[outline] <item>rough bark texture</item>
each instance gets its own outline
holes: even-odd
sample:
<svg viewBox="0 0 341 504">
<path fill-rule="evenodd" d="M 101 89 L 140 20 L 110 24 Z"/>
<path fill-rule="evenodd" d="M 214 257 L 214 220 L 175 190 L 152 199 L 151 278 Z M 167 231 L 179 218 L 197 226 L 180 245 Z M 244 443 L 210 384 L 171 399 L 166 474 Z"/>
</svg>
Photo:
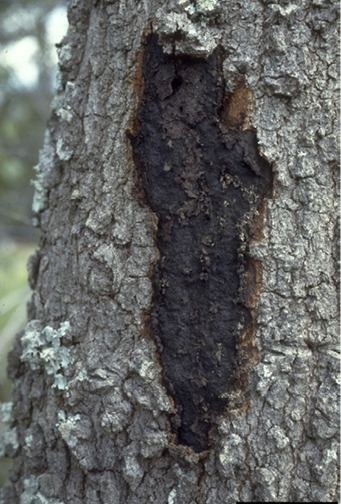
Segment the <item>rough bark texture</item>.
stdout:
<svg viewBox="0 0 341 504">
<path fill-rule="evenodd" d="M 29 309 L 30 322 L 9 356 L 8 372 L 13 381 L 13 405 L 2 406 L 3 416 L 11 425 L 6 444 L 7 455 L 15 457 L 11 478 L 13 485 L 2 490 L 2 503 L 91 504 L 226 504 L 241 501 L 331 501 L 336 500 L 338 415 L 337 410 L 337 376 L 338 370 L 335 225 L 337 144 L 335 139 L 337 71 L 335 61 L 337 6 L 328 0 L 304 0 L 295 2 L 187 0 L 175 2 L 122 0 L 118 2 L 71 0 L 69 7 L 69 32 L 59 48 L 60 74 L 40 165 L 34 209 L 43 233 L 40 249 L 29 261 L 30 283 L 34 292 Z M 157 302 L 153 288 L 162 253 L 160 238 L 162 216 L 151 200 L 144 202 L 146 188 L 134 150 L 142 125 L 143 105 L 149 83 L 142 65 L 152 32 L 158 36 L 159 51 L 184 65 L 196 77 L 196 66 L 221 57 L 221 75 L 214 75 L 209 96 L 222 101 L 217 123 L 226 146 L 226 131 L 256 135 L 260 154 L 274 169 L 274 193 L 253 215 L 247 245 L 242 249 L 246 271 L 239 272 L 236 311 L 247 308 L 253 328 L 243 332 L 243 324 L 231 327 L 237 369 L 243 370 L 243 376 L 227 396 L 227 405 L 198 446 L 174 431 L 175 408 L 179 408 L 162 372 L 167 364 L 161 355 L 152 314 Z M 218 157 L 213 159 L 222 189 L 233 190 L 240 203 L 240 183 Z M 180 70 L 176 76 L 170 73 L 169 88 L 158 106 L 186 90 Z M 169 174 L 173 165 L 187 167 L 185 158 L 173 159 L 158 168 Z M 199 152 L 190 132 L 184 129 L 190 155 Z M 195 194 L 200 182 L 187 185 L 180 175 L 178 186 Z M 174 218 L 175 226 L 184 232 L 189 229 Z M 193 216 L 187 206 L 183 215 L 190 222 Z M 212 232 L 204 235 L 208 251 Z M 208 275 L 212 265 L 202 255 Z M 197 158 L 201 170 L 209 167 Z M 243 226 L 239 226 L 238 239 L 242 239 Z"/>
</svg>

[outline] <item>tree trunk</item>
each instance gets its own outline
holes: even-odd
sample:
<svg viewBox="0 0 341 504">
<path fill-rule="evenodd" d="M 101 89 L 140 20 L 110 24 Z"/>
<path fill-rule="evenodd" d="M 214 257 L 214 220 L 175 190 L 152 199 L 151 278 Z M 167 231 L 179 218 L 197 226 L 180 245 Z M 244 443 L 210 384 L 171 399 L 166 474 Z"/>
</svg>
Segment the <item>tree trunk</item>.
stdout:
<svg viewBox="0 0 341 504">
<path fill-rule="evenodd" d="M 9 487 L 2 489 L 2 503 L 99 504 L 226 504 L 238 501 L 335 501 L 337 482 L 337 332 L 335 220 L 337 146 L 335 136 L 337 72 L 335 62 L 337 8 L 328 0 L 294 2 L 191 0 L 173 2 L 126 0 L 70 0 L 68 15 L 71 28 L 59 47 L 60 70 L 58 85 L 39 166 L 33 210 L 43 233 L 39 251 L 29 260 L 29 278 L 33 292 L 27 328 L 18 338 L 9 357 L 8 374 L 13 380 L 13 404 L 1 408 L 12 429 L 7 435 L 6 454 L 15 458 Z"/>
</svg>

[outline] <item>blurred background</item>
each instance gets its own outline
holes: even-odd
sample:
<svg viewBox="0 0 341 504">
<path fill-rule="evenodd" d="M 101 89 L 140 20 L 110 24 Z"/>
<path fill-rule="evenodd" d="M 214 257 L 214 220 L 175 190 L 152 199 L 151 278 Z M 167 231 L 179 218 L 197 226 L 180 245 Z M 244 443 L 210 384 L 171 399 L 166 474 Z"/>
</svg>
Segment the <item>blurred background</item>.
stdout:
<svg viewBox="0 0 341 504">
<path fill-rule="evenodd" d="M 54 89 L 57 67 L 57 51 L 55 44 L 60 42 L 67 30 L 66 0 L 0 0 L 0 402 L 11 401 L 11 384 L 6 375 L 6 359 L 16 333 L 26 326 L 26 304 L 30 296 L 30 292 L 27 282 L 26 262 L 37 247 L 40 232 L 31 225 L 32 212 L 31 208 L 34 189 L 30 181 L 36 177 L 33 169 L 38 163 L 38 154 L 43 145 L 44 133 Z M 2 456 L 0 460 L 0 488 L 8 483 L 7 473 L 12 461 Z M 0 423 L 0 436 L 5 427 Z"/>
</svg>

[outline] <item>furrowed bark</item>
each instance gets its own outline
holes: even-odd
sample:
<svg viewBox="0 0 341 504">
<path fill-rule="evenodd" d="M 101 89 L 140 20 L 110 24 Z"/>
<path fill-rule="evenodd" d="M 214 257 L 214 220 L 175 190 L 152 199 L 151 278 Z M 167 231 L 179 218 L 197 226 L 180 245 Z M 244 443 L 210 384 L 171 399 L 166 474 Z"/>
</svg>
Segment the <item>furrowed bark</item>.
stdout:
<svg viewBox="0 0 341 504">
<path fill-rule="evenodd" d="M 335 134 L 337 73 L 335 63 L 337 6 L 327 0 L 296 3 L 189 1 L 172 2 L 123 0 L 119 2 L 71 0 L 68 11 L 70 28 L 59 49 L 60 71 L 40 164 L 34 206 L 36 222 L 43 231 L 40 247 L 29 263 L 32 298 L 27 329 L 19 335 L 9 357 L 8 374 L 13 380 L 13 404 L 1 407 L 11 429 L 6 438 L 6 454 L 14 457 L 10 486 L 2 490 L 2 502 L 28 504 L 39 500 L 51 504 L 108 503 L 217 504 L 254 501 L 334 501 L 337 497 L 337 336 L 335 228 L 337 144 Z"/>
</svg>

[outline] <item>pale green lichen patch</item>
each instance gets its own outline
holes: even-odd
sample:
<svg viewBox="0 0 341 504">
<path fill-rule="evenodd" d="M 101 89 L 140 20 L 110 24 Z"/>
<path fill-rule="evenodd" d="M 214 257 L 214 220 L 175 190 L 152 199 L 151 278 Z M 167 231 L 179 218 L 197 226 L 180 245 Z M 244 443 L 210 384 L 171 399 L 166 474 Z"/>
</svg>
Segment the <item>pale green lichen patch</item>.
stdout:
<svg viewBox="0 0 341 504">
<path fill-rule="evenodd" d="M 59 329 L 55 331 L 52 327 L 47 326 L 42 330 L 40 330 L 38 321 L 34 320 L 27 325 L 25 333 L 22 339 L 23 352 L 21 357 L 21 361 L 29 363 L 32 370 L 39 370 L 43 365 L 48 375 L 54 375 L 55 380 L 52 386 L 61 389 L 67 388 L 67 380 L 61 373 L 62 369 L 67 368 L 69 364 L 73 362 L 73 358 L 70 355 L 70 349 L 62 345 L 61 339 L 71 327 L 68 321 L 61 323 Z"/>
<path fill-rule="evenodd" d="M 242 444 L 242 440 L 241 437 L 236 434 L 231 434 L 229 440 L 223 446 L 223 448 L 219 455 L 219 460 L 223 467 L 225 467 L 233 463 L 234 459 L 234 454 L 235 450 L 234 447 L 237 447 Z"/>
<path fill-rule="evenodd" d="M 39 164 L 32 168 L 37 172 L 36 180 L 31 180 L 31 184 L 35 187 L 35 189 L 32 206 L 32 210 L 34 213 L 38 213 L 44 210 L 46 204 L 47 198 L 47 194 L 46 190 L 43 185 L 44 174 L 40 171 L 40 166 Z"/>
<path fill-rule="evenodd" d="M 66 145 L 62 138 L 59 138 L 57 144 L 56 150 L 58 155 L 61 160 L 66 161 L 70 160 L 73 154 L 73 150 Z"/>
<path fill-rule="evenodd" d="M 32 475 L 24 480 L 24 491 L 20 497 L 20 504 L 62 504 L 64 503 L 53 498 L 48 498 L 43 495 L 39 490 L 39 485 L 38 481 L 36 477 Z"/>
<path fill-rule="evenodd" d="M 1 436 L 0 443 L 0 457 L 5 456 L 6 452 L 6 447 L 10 446 L 15 450 L 19 447 L 18 443 L 16 427 L 12 429 L 8 427 L 13 421 L 11 414 L 13 402 L 7 402 L 0 404 L 0 419 L 2 423 L 6 425 L 6 427 Z"/>
<path fill-rule="evenodd" d="M 5 456 L 6 452 L 6 448 L 11 445 L 14 450 L 17 450 L 19 446 L 18 442 L 16 426 L 12 429 L 8 429 L 4 431 L 0 440 L 0 457 L 1 457 Z"/>
<path fill-rule="evenodd" d="M 123 474 L 124 478 L 128 483 L 132 490 L 135 491 L 142 479 L 144 474 L 143 471 L 134 454 L 129 454 L 125 458 L 125 464 L 123 470 Z"/>
<path fill-rule="evenodd" d="M 176 495 L 176 493 L 177 493 L 175 489 L 173 489 L 170 493 L 168 497 L 168 504 L 174 504 L 175 499 Z"/>
<path fill-rule="evenodd" d="M 214 12 L 219 4 L 218 0 L 198 0 L 194 1 L 184 0 L 179 0 L 179 5 L 183 6 L 186 12 L 191 15 L 197 13 L 203 14 L 204 15 L 208 15 Z"/>
<path fill-rule="evenodd" d="M 62 437 L 67 444 L 70 448 L 74 448 L 76 445 L 78 440 L 76 436 L 72 432 L 77 422 L 81 418 L 79 414 L 73 415 L 69 414 L 67 419 L 65 413 L 62 409 L 58 415 L 59 422 L 56 425 Z"/>
<path fill-rule="evenodd" d="M 5 424 L 9 425 L 12 421 L 11 413 L 13 404 L 13 402 L 7 402 L 5 403 L 0 403 L 0 420 Z"/>
<path fill-rule="evenodd" d="M 31 434 L 25 437 L 25 444 L 28 449 L 31 447 L 31 444 L 33 440 L 33 436 Z"/>
</svg>

